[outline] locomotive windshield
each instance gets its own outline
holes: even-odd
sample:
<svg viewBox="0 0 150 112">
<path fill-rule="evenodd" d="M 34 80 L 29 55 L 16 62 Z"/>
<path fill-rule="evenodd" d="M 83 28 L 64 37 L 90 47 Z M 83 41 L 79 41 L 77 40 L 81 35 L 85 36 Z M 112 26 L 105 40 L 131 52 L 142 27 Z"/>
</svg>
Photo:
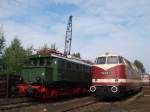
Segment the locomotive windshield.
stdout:
<svg viewBox="0 0 150 112">
<path fill-rule="evenodd" d="M 110 56 L 108 57 L 107 58 L 107 64 L 117 64 L 118 62 L 118 57 L 116 56 Z"/>
<path fill-rule="evenodd" d="M 33 58 L 35 59 L 31 59 L 27 62 L 29 63 L 26 63 L 26 66 L 50 66 L 51 65 L 51 61 L 53 61 L 49 58 Z"/>
<path fill-rule="evenodd" d="M 106 57 L 98 57 L 96 61 L 96 64 L 105 64 L 106 62 Z"/>
<path fill-rule="evenodd" d="M 110 56 L 106 57 L 98 57 L 96 61 L 96 64 L 118 64 L 118 60 L 119 61 L 117 56 Z"/>
</svg>

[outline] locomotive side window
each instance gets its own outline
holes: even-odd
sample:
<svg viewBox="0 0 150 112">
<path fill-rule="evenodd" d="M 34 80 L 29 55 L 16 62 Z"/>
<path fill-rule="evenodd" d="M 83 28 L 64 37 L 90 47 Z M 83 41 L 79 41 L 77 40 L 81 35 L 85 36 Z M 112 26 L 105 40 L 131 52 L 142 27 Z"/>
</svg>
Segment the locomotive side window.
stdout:
<svg viewBox="0 0 150 112">
<path fill-rule="evenodd" d="M 44 59 L 40 59 L 39 61 L 39 65 L 42 66 L 44 65 Z"/>
<path fill-rule="evenodd" d="M 73 70 L 76 71 L 76 63 L 73 63 Z"/>
<path fill-rule="evenodd" d="M 116 56 L 111 56 L 107 57 L 107 64 L 118 64 L 118 57 Z"/>
<path fill-rule="evenodd" d="M 128 60 L 127 62 L 130 68 L 132 68 L 131 64 Z"/>
<path fill-rule="evenodd" d="M 125 62 L 128 67 L 132 68 L 131 64 L 128 60 L 124 59 Z"/>
<path fill-rule="evenodd" d="M 52 60 L 48 59 L 45 61 L 47 62 L 46 65 L 51 65 L 51 61 Z"/>
<path fill-rule="evenodd" d="M 67 62 L 67 68 L 70 69 L 71 69 L 71 63 L 69 62 Z"/>
<path fill-rule="evenodd" d="M 135 65 L 133 64 L 131 64 L 133 70 L 137 72 L 137 69 Z"/>
<path fill-rule="evenodd" d="M 31 60 L 31 62 L 30 62 L 32 66 L 37 66 L 37 60 Z"/>
<path fill-rule="evenodd" d="M 124 63 L 123 60 L 123 59 L 120 55 L 119 57 L 119 63 Z"/>
<path fill-rule="evenodd" d="M 96 64 L 105 64 L 106 62 L 106 57 L 98 57 L 96 61 Z"/>
<path fill-rule="evenodd" d="M 79 70 L 79 66 L 80 65 L 76 64 L 76 70 Z"/>
</svg>

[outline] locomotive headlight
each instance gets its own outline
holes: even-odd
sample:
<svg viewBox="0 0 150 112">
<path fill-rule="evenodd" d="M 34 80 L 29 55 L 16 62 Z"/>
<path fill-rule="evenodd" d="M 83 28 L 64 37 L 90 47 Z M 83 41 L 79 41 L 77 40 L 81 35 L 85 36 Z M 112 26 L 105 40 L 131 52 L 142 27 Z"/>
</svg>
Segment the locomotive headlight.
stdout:
<svg viewBox="0 0 150 112">
<path fill-rule="evenodd" d="M 109 71 L 102 71 L 101 74 L 104 75 L 110 75 L 112 73 Z"/>
<path fill-rule="evenodd" d="M 118 92 L 118 87 L 114 86 L 111 87 L 111 92 L 115 93 Z"/>
<path fill-rule="evenodd" d="M 40 75 L 45 76 L 45 73 L 44 72 Z"/>
<path fill-rule="evenodd" d="M 95 92 L 96 91 L 96 87 L 95 86 L 91 86 L 90 89 L 91 92 Z"/>
</svg>

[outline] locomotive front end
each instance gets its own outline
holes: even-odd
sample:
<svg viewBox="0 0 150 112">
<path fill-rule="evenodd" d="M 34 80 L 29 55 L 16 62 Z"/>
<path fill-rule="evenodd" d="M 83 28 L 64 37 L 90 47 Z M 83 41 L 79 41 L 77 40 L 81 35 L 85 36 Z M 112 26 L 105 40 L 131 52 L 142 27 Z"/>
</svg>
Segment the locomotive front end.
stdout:
<svg viewBox="0 0 150 112">
<path fill-rule="evenodd" d="M 38 57 L 33 57 L 29 59 L 29 61 L 28 65 L 27 65 L 22 69 L 21 73 L 22 83 L 18 84 L 19 95 L 22 96 L 39 97 L 41 97 L 45 92 L 46 94 L 46 86 L 50 83 L 52 82 L 52 71 L 50 59 L 40 57 L 36 56 Z"/>
<path fill-rule="evenodd" d="M 118 96 L 122 93 L 121 92 L 125 90 L 126 86 L 126 85 L 125 67 L 123 63 L 122 57 L 114 54 L 105 53 L 107 54 L 97 57 L 97 58 L 94 65 L 93 64 L 92 71 L 92 87 L 91 85 L 90 90 L 95 96 L 102 97 L 109 97 Z"/>
</svg>

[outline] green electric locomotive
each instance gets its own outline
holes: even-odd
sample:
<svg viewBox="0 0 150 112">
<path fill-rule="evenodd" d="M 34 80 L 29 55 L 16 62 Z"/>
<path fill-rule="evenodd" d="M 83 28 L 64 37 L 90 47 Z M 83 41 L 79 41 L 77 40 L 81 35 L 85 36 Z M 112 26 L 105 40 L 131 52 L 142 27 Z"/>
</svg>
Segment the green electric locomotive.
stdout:
<svg viewBox="0 0 150 112">
<path fill-rule="evenodd" d="M 55 53 L 51 53 L 48 55 L 42 55 L 40 54 L 32 55 L 29 59 L 26 65 L 23 69 L 21 73 L 21 75 L 22 83 L 18 84 L 18 88 L 20 96 L 26 96 L 24 95 L 32 96 L 38 98 L 43 98 L 43 99 L 51 97 L 57 97 L 67 95 L 72 95 L 79 94 L 87 92 L 91 84 L 91 63 L 89 63 L 85 61 L 74 58 L 68 58 L 62 55 Z"/>
</svg>

